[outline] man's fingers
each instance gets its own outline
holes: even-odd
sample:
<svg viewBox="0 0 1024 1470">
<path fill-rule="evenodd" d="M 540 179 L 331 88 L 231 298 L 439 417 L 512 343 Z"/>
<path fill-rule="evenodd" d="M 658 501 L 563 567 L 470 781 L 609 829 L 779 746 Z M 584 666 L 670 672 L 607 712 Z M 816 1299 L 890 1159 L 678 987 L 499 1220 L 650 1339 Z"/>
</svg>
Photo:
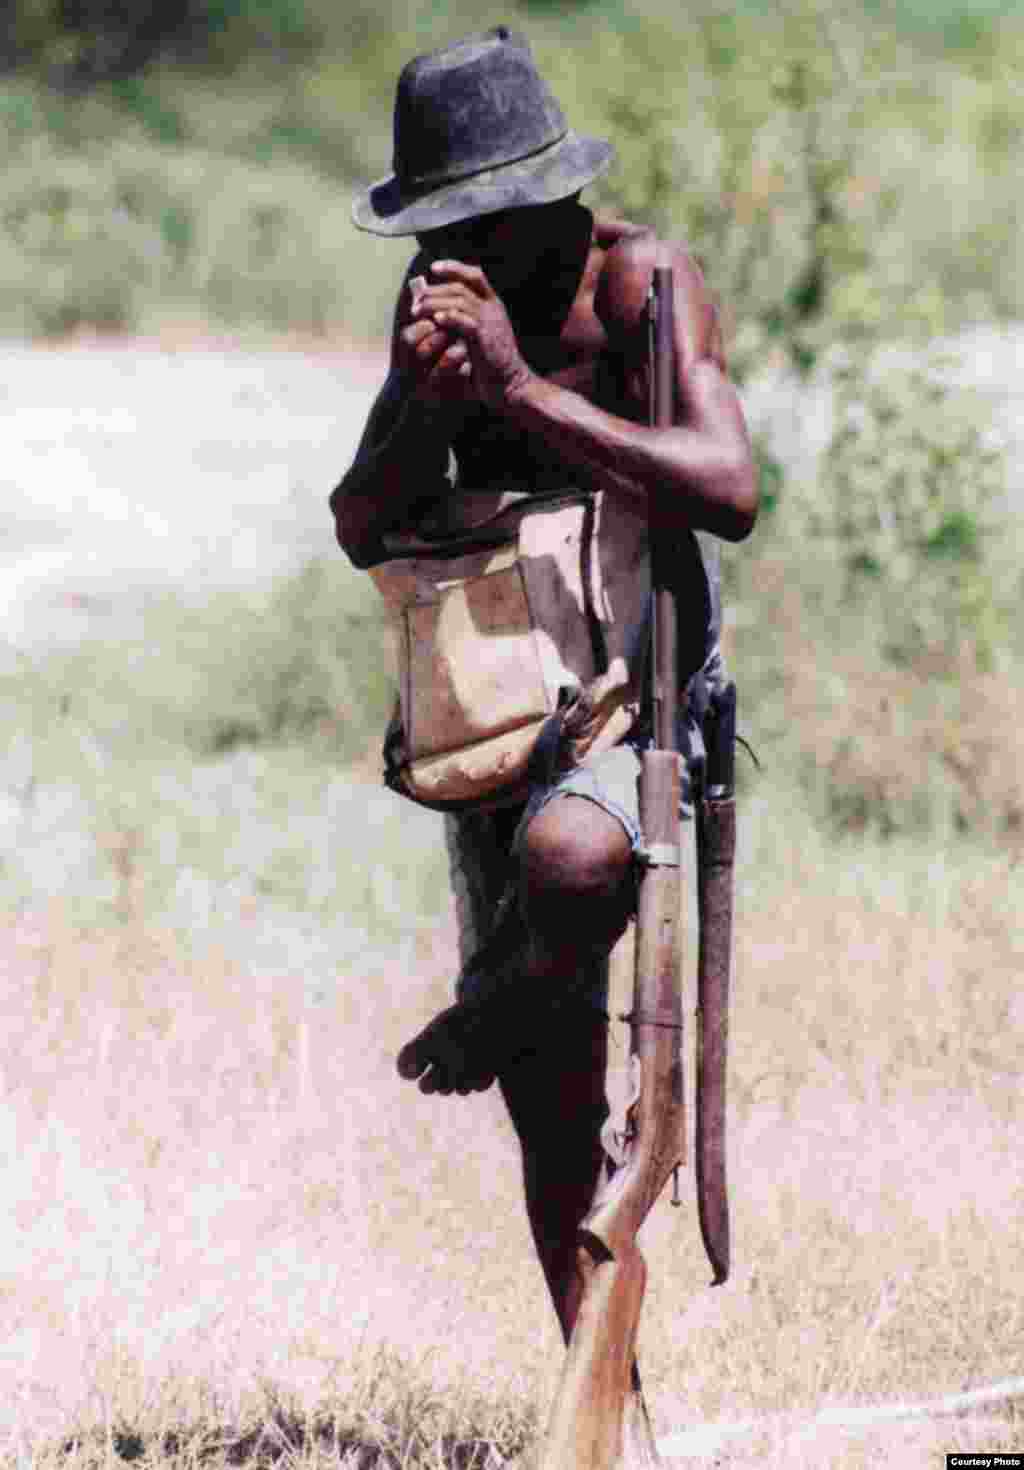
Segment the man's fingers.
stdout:
<svg viewBox="0 0 1024 1470">
<path fill-rule="evenodd" d="M 433 320 L 423 320 L 403 330 L 402 340 L 405 350 L 421 361 L 427 361 L 440 352 L 451 343 L 451 333 L 439 328 Z"/>
<path fill-rule="evenodd" d="M 452 341 L 443 354 L 440 360 L 446 367 L 456 367 L 467 360 L 469 356 L 469 348 L 465 341 L 460 338 Z"/>
<path fill-rule="evenodd" d="M 466 363 L 465 349 L 459 344 L 453 344 L 440 354 L 429 367 L 426 376 L 426 382 L 433 386 L 449 385 L 458 380 Z M 456 351 L 456 345 L 460 350 Z"/>
<path fill-rule="evenodd" d="M 396 1060 L 397 1069 L 401 1077 L 406 1080 L 413 1080 L 419 1076 L 429 1064 L 429 1058 L 422 1054 L 419 1045 L 420 1038 L 416 1038 L 401 1049 Z"/>
<path fill-rule="evenodd" d="M 450 357 L 452 367 L 469 355 L 464 341 L 457 339 L 453 340 L 454 321 L 447 321 L 443 326 L 435 317 L 419 321 L 403 331 L 403 341 L 406 347 L 415 354 L 421 362 L 426 363 L 433 357 Z"/>
<path fill-rule="evenodd" d="M 458 341 L 449 346 L 439 359 L 435 371 L 442 376 L 449 377 L 461 375 L 466 376 L 464 369 L 472 370 L 468 358 L 468 348 L 464 342 Z"/>
<path fill-rule="evenodd" d="M 423 323 L 429 329 L 420 334 L 417 339 L 405 345 L 422 370 L 429 371 L 454 345 L 452 332 L 446 329 L 441 329 L 432 323 Z"/>
<path fill-rule="evenodd" d="M 451 345 L 451 335 L 446 331 L 435 331 L 431 336 L 424 339 L 416 348 L 416 356 L 423 365 L 431 364 L 440 360 Z"/>
<path fill-rule="evenodd" d="M 461 283 L 446 283 L 428 288 L 413 306 L 411 316 L 414 321 L 421 321 L 427 319 L 436 319 L 437 312 L 447 308 L 460 307 L 471 310 L 478 305 L 479 297 Z"/>
<path fill-rule="evenodd" d="M 492 288 L 482 268 L 476 265 L 469 265 L 458 261 L 445 259 L 434 261 L 430 266 L 431 273 L 435 280 L 461 281 L 481 298 L 486 298 L 492 294 Z"/>
<path fill-rule="evenodd" d="M 422 318 L 403 328 L 401 334 L 403 342 L 408 346 L 414 346 L 436 329 L 432 319 L 428 318 Z"/>
<path fill-rule="evenodd" d="M 457 306 L 448 306 L 435 312 L 435 320 L 439 327 L 463 333 L 471 337 L 477 337 L 479 329 L 479 323 L 474 315 Z"/>
</svg>

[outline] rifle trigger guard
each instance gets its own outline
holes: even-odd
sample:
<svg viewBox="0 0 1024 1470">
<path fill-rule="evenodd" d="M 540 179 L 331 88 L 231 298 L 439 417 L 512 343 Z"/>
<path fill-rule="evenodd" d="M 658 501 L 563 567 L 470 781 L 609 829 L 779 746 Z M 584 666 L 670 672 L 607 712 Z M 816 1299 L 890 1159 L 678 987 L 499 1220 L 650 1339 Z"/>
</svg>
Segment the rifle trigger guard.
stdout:
<svg viewBox="0 0 1024 1470">
<path fill-rule="evenodd" d="M 667 843 L 653 843 L 647 846 L 640 846 L 637 850 L 635 856 L 640 865 L 646 868 L 651 867 L 662 867 L 679 868 L 681 864 L 680 851 L 678 845 Z"/>
</svg>

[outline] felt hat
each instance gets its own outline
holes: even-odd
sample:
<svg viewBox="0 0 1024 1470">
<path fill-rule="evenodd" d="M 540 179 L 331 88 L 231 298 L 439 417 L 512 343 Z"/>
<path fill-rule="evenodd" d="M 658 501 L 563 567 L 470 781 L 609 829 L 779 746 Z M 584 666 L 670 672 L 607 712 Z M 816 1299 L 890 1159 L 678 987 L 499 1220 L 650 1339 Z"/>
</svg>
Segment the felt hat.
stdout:
<svg viewBox="0 0 1024 1470">
<path fill-rule="evenodd" d="M 353 203 L 352 216 L 358 228 L 389 237 L 416 234 L 511 207 L 549 203 L 571 196 L 606 170 L 615 155 L 610 142 L 578 135 L 570 129 L 559 104 L 539 74 L 526 38 L 501 25 L 410 61 L 400 73 L 395 100 L 393 173 L 364 190 Z"/>
</svg>

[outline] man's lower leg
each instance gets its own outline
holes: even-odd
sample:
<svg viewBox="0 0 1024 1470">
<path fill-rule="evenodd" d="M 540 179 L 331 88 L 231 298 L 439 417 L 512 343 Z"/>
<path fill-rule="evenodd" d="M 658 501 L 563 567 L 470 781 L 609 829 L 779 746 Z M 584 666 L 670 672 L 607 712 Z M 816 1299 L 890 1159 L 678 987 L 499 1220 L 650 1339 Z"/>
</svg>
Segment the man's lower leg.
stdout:
<svg viewBox="0 0 1024 1470">
<path fill-rule="evenodd" d="M 568 1342 L 578 1309 L 583 1284 L 577 1266 L 577 1231 L 593 1200 L 605 1159 L 599 1133 L 608 1112 L 605 1096 L 607 1022 L 590 1007 L 578 1007 L 573 1018 L 564 1022 L 539 1053 L 504 1070 L 499 1078 L 503 1096 L 522 1148 L 524 1188 L 528 1218 L 537 1253 L 564 1338 Z"/>
</svg>

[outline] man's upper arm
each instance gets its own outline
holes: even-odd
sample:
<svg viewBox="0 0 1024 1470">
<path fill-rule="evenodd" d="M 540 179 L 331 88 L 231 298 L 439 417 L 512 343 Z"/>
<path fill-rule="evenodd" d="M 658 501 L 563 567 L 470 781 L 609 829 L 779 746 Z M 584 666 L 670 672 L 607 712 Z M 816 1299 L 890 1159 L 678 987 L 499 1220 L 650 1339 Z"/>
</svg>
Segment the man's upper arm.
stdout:
<svg viewBox="0 0 1024 1470">
<path fill-rule="evenodd" d="M 609 337 L 609 347 L 622 355 L 638 410 L 646 412 L 646 395 L 649 388 L 649 352 L 646 302 L 653 269 L 656 264 L 672 265 L 677 367 L 681 381 L 698 361 L 713 363 L 726 378 L 727 372 L 719 318 L 697 263 L 682 245 L 661 242 L 649 231 L 620 238 L 608 253 L 594 304 Z"/>
<path fill-rule="evenodd" d="M 718 534 L 738 541 L 750 532 L 757 514 L 757 487 L 750 442 L 738 393 L 728 376 L 718 315 L 697 263 L 681 245 L 667 245 L 648 235 L 623 240 L 609 252 L 594 304 L 608 335 L 610 351 L 620 352 L 630 415 L 637 423 L 647 422 L 650 387 L 650 362 L 646 303 L 654 266 L 666 264 L 672 267 L 676 360 L 676 425 L 695 432 L 702 447 L 697 459 L 701 475 L 708 478 Z"/>
<path fill-rule="evenodd" d="M 372 407 L 353 461 L 328 500 L 334 516 L 337 540 L 357 567 L 367 567 L 382 554 L 381 536 L 400 528 L 411 507 L 450 488 L 451 450 L 429 436 L 419 436 L 408 453 L 404 448 L 397 458 L 386 453 L 375 461 L 401 419 L 407 397 L 406 388 L 399 375 L 392 370 Z"/>
<path fill-rule="evenodd" d="M 426 494 L 432 481 L 441 487 L 449 470 L 450 451 L 430 439 L 417 443 L 407 465 L 384 458 L 376 467 L 374 460 L 400 423 L 408 397 L 408 388 L 396 366 L 398 334 L 404 325 L 403 302 L 408 281 L 420 262 L 418 256 L 407 269 L 393 317 L 390 365 L 388 375 L 371 408 L 351 464 L 330 496 L 329 504 L 335 518 L 338 541 L 358 566 L 365 562 L 367 552 L 364 544 L 368 530 L 372 541 L 391 525 L 382 522 L 378 508 L 385 500 L 396 501 L 394 476 L 414 475 Z"/>
<path fill-rule="evenodd" d="M 404 396 L 400 377 L 392 366 L 372 405 L 362 432 L 353 461 L 353 468 L 359 466 L 378 448 L 385 442 L 397 424 L 401 411 Z"/>
<path fill-rule="evenodd" d="M 353 461 L 353 468 L 360 465 L 372 451 L 384 443 L 397 424 L 404 400 L 403 383 L 397 368 L 399 335 L 405 323 L 404 304 L 409 282 L 418 267 L 420 258 L 418 254 L 407 268 L 395 305 L 392 320 L 389 368 L 387 377 L 372 406 Z"/>
</svg>

